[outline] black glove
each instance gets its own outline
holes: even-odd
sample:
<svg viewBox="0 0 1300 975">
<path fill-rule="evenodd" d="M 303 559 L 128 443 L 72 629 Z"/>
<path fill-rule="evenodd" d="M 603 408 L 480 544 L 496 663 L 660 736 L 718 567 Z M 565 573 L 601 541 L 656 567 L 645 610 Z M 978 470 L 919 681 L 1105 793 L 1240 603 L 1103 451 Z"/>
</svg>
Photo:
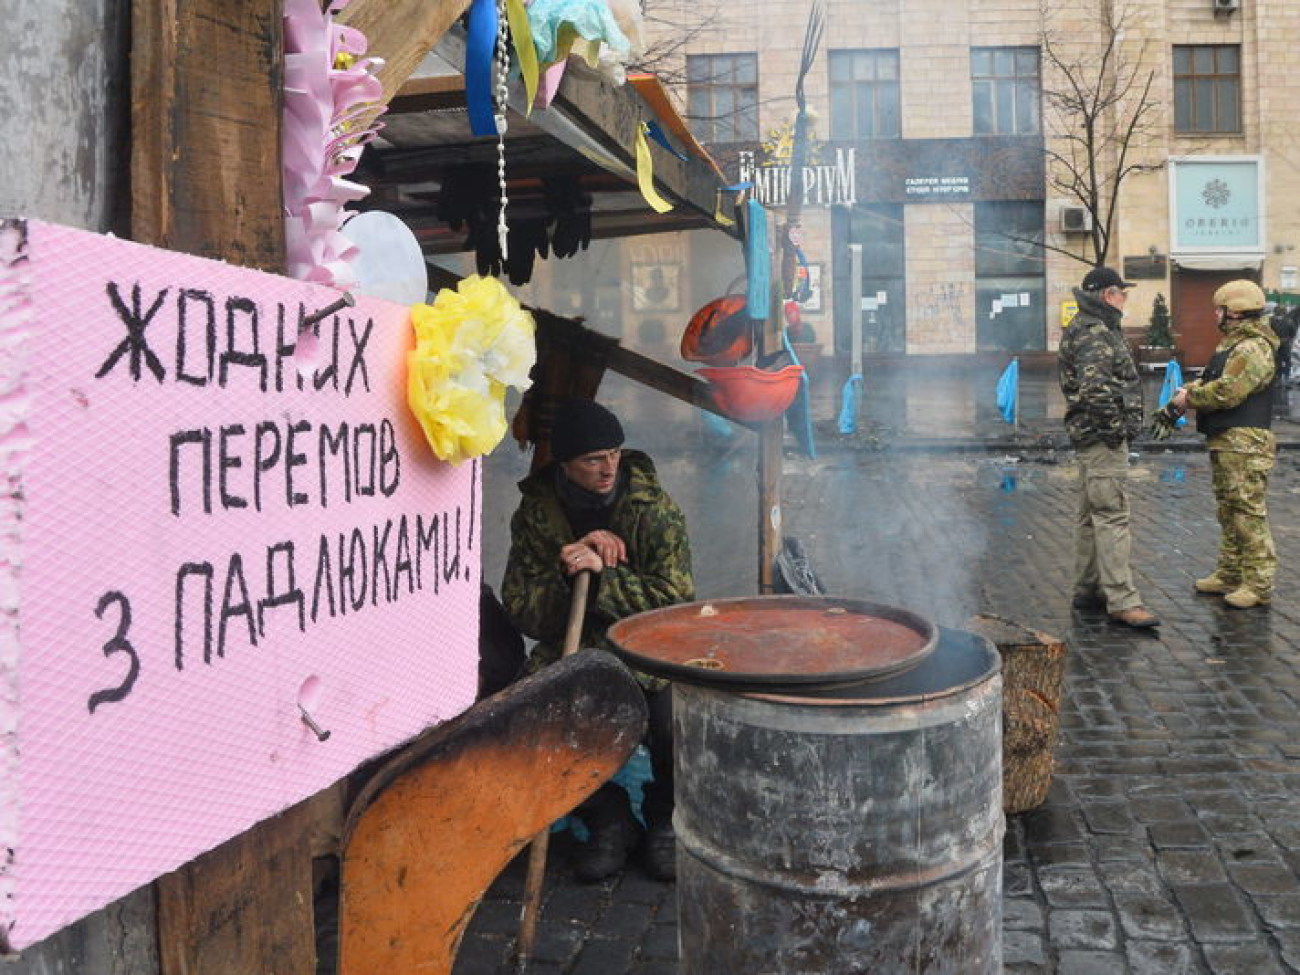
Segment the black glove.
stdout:
<svg viewBox="0 0 1300 975">
<path fill-rule="evenodd" d="M 1184 411 L 1175 407 L 1172 401 L 1153 413 L 1151 427 L 1149 433 L 1152 439 L 1159 441 L 1167 439 L 1175 430 L 1179 420 L 1183 415 Z"/>
</svg>

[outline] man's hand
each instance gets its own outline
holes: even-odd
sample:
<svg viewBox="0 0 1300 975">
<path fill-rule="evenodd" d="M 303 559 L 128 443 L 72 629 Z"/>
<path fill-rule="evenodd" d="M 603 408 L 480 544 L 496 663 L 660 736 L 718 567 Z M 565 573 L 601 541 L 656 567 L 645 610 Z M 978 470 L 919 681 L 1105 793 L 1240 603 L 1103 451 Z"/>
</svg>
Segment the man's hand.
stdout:
<svg viewBox="0 0 1300 975">
<path fill-rule="evenodd" d="M 617 565 L 627 561 L 627 550 L 625 542 L 618 536 L 609 530 L 599 529 L 588 533 L 579 540 L 578 544 L 585 545 L 598 556 L 604 565 Z"/>
<path fill-rule="evenodd" d="M 1179 407 L 1176 395 L 1163 407 L 1154 412 L 1152 416 L 1152 422 L 1149 434 L 1154 440 L 1161 441 L 1167 439 L 1173 432 L 1183 414 L 1183 409 Z M 1180 388 L 1180 393 L 1185 393 Z"/>
<path fill-rule="evenodd" d="M 592 548 L 580 541 L 568 544 L 561 548 L 559 557 L 562 570 L 566 575 L 572 576 L 583 571 L 602 572 L 605 564 L 601 557 Z"/>
<path fill-rule="evenodd" d="M 1170 403 L 1180 414 L 1186 411 L 1187 407 L 1188 386 L 1181 386 L 1174 394 L 1171 398 Z"/>
</svg>

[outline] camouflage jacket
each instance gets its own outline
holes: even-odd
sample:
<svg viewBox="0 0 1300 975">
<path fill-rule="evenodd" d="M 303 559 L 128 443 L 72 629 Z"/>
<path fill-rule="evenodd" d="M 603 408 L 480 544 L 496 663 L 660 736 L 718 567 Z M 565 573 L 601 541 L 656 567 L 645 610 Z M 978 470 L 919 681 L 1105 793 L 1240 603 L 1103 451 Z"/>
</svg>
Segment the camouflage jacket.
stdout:
<svg viewBox="0 0 1300 975">
<path fill-rule="evenodd" d="M 583 630 L 581 647 L 609 647 L 603 635 L 610 624 L 631 614 L 694 599 L 694 587 L 685 514 L 659 484 L 652 460 L 641 451 L 624 450 L 621 463 L 627 477 L 611 513 L 609 529 L 626 543 L 628 562 L 606 567 L 592 585 Z M 531 667 L 552 662 L 560 657 L 571 598 L 571 582 L 559 564 L 559 548 L 576 540 L 555 489 L 556 465 L 549 465 L 519 483 L 523 499 L 511 520 L 511 546 L 502 586 L 502 602 L 517 627 L 538 642 L 532 653 Z"/>
<path fill-rule="evenodd" d="M 1276 361 L 1275 354 L 1280 342 L 1266 319 L 1243 319 L 1235 322 L 1216 347 L 1216 353 L 1230 350 L 1221 377 L 1209 382 L 1196 382 L 1188 386 L 1188 405 L 1195 410 L 1219 410 L 1230 409 L 1242 403 L 1249 395 L 1270 386 L 1274 377 Z M 1275 451 L 1276 439 L 1271 430 L 1257 427 L 1234 427 L 1207 438 L 1207 447 L 1212 450 L 1223 450 L 1272 457 Z"/>
<path fill-rule="evenodd" d="M 1072 443 L 1076 448 L 1101 442 L 1116 447 L 1137 437 L 1144 424 L 1142 389 L 1135 365 L 1120 326 L 1122 313 L 1091 293 L 1074 289 L 1079 311 L 1063 333 L 1058 356 L 1059 382 L 1066 401 L 1065 426 Z"/>
</svg>

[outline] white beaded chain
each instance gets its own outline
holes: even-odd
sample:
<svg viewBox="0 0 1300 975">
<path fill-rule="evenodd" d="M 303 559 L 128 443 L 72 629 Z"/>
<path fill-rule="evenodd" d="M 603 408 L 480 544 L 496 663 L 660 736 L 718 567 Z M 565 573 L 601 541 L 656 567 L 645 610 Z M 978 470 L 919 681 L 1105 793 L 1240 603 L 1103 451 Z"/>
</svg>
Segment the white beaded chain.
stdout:
<svg viewBox="0 0 1300 975">
<path fill-rule="evenodd" d="M 496 105 L 495 124 L 498 136 L 498 178 L 500 197 L 500 204 L 497 231 L 502 264 L 508 259 L 508 228 L 506 220 L 507 196 L 505 136 L 507 129 L 506 113 L 508 94 L 507 82 L 510 62 L 508 44 L 508 15 L 505 0 L 497 0 L 498 14 L 498 31 L 496 45 Z"/>
</svg>

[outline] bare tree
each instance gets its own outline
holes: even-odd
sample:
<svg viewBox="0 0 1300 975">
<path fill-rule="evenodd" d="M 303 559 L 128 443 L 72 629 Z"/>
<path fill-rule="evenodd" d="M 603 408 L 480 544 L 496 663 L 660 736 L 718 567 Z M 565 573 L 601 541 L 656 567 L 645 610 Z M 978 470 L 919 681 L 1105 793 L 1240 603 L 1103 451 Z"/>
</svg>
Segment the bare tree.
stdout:
<svg viewBox="0 0 1300 975">
<path fill-rule="evenodd" d="M 644 51 L 630 67 L 635 70 L 653 73 L 669 88 L 684 88 L 687 81 L 685 71 L 686 52 L 699 40 L 713 33 L 724 32 L 728 29 L 728 9 L 718 0 L 684 4 L 681 0 L 640 0 L 644 30 L 647 41 Z"/>
<path fill-rule="evenodd" d="M 1041 246 L 1094 265 L 1105 264 L 1111 248 L 1122 185 L 1131 175 L 1162 169 L 1164 161 L 1152 162 L 1142 152 L 1157 125 L 1159 104 L 1152 94 L 1157 71 L 1146 64 L 1146 41 L 1130 42 L 1131 14 L 1121 0 L 1096 0 L 1095 32 L 1065 37 L 1050 27 L 1052 2 L 1045 0 L 1041 6 L 1043 73 L 1043 97 L 1050 111 L 1045 144 L 1048 189 L 1079 203 L 1092 219 L 1085 254 L 1045 243 Z"/>
</svg>

